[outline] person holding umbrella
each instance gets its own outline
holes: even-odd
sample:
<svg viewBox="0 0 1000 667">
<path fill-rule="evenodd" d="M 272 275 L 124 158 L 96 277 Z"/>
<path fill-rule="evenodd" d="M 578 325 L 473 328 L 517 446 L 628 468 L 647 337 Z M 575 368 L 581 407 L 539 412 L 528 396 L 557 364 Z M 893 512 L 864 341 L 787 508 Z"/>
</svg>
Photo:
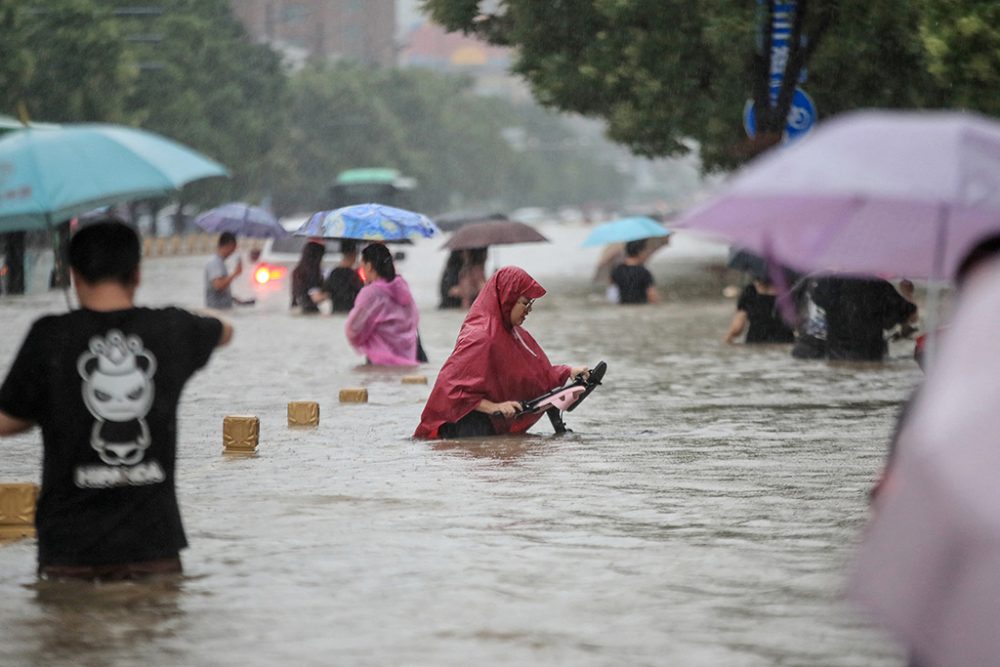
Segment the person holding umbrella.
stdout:
<svg viewBox="0 0 1000 667">
<path fill-rule="evenodd" d="M 565 383 L 569 378 L 588 374 L 588 368 L 551 364 L 541 347 L 522 326 L 535 301 L 546 293 L 545 289 L 520 267 L 508 266 L 497 271 L 488 281 L 472 306 L 461 328 L 454 350 L 442 368 L 423 411 L 414 437 L 427 439 L 482 436 L 525 432 L 541 417 L 541 413 L 518 415 L 522 401 L 530 399 Z"/>
<path fill-rule="evenodd" d="M 463 304 L 458 294 L 458 286 L 461 272 L 464 262 L 464 250 L 452 250 L 449 255 L 439 283 L 440 303 L 438 309 L 457 309 Z"/>
<path fill-rule="evenodd" d="M 322 291 L 323 279 L 321 263 L 325 252 L 325 245 L 320 241 L 311 239 L 303 247 L 299 262 L 292 271 L 291 292 L 291 308 L 300 308 L 303 314 L 315 314 L 319 312 L 318 304 L 326 299 L 326 294 Z"/>
<path fill-rule="evenodd" d="M 458 277 L 458 283 L 455 288 L 456 294 L 461 300 L 461 308 L 468 311 L 487 281 L 485 269 L 488 253 L 488 247 L 471 248 L 464 251 L 463 264 Z"/>
<path fill-rule="evenodd" d="M 362 251 L 362 263 L 366 284 L 359 292 L 345 324 L 346 335 L 352 346 L 365 355 L 368 363 L 379 365 L 414 366 L 418 364 L 418 333 L 419 313 L 406 281 L 396 273 L 392 255 L 385 245 L 373 242 Z"/>
</svg>

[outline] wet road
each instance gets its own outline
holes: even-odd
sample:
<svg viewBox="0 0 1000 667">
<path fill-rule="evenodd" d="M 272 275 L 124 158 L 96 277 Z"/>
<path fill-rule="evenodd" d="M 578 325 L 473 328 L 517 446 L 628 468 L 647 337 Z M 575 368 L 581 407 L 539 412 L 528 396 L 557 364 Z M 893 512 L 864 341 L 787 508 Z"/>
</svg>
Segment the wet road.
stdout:
<svg viewBox="0 0 1000 667">
<path fill-rule="evenodd" d="M 180 413 L 179 495 L 189 540 L 183 580 L 150 585 L 35 584 L 33 540 L 0 546 L 0 664 L 91 665 L 470 665 L 901 666 L 900 650 L 863 623 L 841 599 L 843 571 L 867 514 L 866 493 L 880 465 L 895 412 L 920 375 L 914 363 L 902 359 L 875 367 L 795 362 L 786 347 L 749 349 L 720 344 L 734 304 L 718 296 L 718 275 L 693 268 L 714 251 L 682 240 L 656 255 L 652 268 L 671 298 L 662 306 L 626 309 L 606 304 L 586 280 L 596 254 L 578 251 L 582 228 L 545 228 L 556 244 L 502 249 L 497 262 L 522 264 L 550 290 L 525 323 L 555 363 L 609 363 L 606 384 L 566 420 L 575 433 L 555 438 L 544 420 L 527 437 L 433 444 L 410 440 L 429 387 L 400 384 L 401 371 L 364 369 L 342 336 L 343 317 L 296 318 L 284 312 L 284 298 L 233 314 L 238 336 L 187 386 Z M 422 370 L 432 378 L 454 342 L 462 315 L 434 310 L 435 285 L 445 257 L 433 241 L 417 244 L 401 266 L 422 308 L 421 332 L 432 362 Z M 200 306 L 202 258 L 164 258 L 146 262 L 140 302 Z M 5 373 L 17 345 L 37 313 L 64 308 L 61 295 L 42 294 L 0 302 L 5 334 L 0 342 L 0 373 Z M 255 414 L 261 418 L 261 447 L 255 459 L 221 456 L 221 422 L 225 414 Z M 35 433 L 3 441 L 0 481 L 38 480 L 39 440 Z M 289 400 L 318 400 L 322 422 L 317 430 L 288 430 L 285 421 Z M 367 385 L 370 404 L 340 405 L 338 390 Z"/>
</svg>

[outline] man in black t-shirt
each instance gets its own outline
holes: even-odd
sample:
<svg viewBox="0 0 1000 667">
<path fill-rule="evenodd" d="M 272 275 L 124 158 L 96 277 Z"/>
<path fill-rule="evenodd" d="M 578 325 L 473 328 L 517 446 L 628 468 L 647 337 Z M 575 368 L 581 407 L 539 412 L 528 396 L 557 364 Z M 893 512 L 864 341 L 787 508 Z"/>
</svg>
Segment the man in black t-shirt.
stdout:
<svg viewBox="0 0 1000 667">
<path fill-rule="evenodd" d="M 36 512 L 40 576 L 118 579 L 153 573 L 180 571 L 179 551 L 187 545 L 175 493 L 176 408 L 185 382 L 207 362 L 214 349 L 229 342 L 233 327 L 215 317 L 201 317 L 176 308 L 152 309 L 135 307 L 134 294 L 139 282 L 140 245 L 135 231 L 118 220 L 104 219 L 81 228 L 70 241 L 69 254 L 73 280 L 81 308 L 62 315 L 44 316 L 33 324 L 0 389 L 0 436 L 19 433 L 40 425 L 44 449 L 41 491 Z"/>
<path fill-rule="evenodd" d="M 841 277 L 828 277 L 819 280 L 812 294 L 814 302 L 825 311 L 827 327 L 827 340 L 828 358 L 835 360 L 862 361 L 881 361 L 886 353 L 888 348 L 883 331 L 898 325 L 916 320 L 917 306 L 901 296 L 892 285 L 885 280 Z"/>
<path fill-rule="evenodd" d="M 642 256 L 646 247 L 646 239 L 628 242 L 625 247 L 626 258 L 624 263 L 618 265 L 611 271 L 611 280 L 618 291 L 618 302 L 622 304 L 636 304 L 655 303 L 659 302 L 659 296 L 655 288 L 652 274 L 644 265 Z"/>
<path fill-rule="evenodd" d="M 329 296 L 331 303 L 331 313 L 347 313 L 353 308 L 356 297 L 364 285 L 355 267 L 357 260 L 357 242 L 349 239 L 341 240 L 341 249 L 342 259 L 338 266 L 331 270 L 325 281 L 323 289 Z"/>
</svg>

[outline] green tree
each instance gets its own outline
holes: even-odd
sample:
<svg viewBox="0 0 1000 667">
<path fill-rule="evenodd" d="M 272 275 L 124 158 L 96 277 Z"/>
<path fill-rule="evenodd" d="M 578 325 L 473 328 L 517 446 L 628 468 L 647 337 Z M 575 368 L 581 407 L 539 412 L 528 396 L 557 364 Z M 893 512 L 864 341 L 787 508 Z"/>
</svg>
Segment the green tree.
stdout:
<svg viewBox="0 0 1000 667">
<path fill-rule="evenodd" d="M 33 120 L 61 122 L 80 121 L 96 121 L 121 122 L 126 120 L 125 96 L 135 76 L 135 69 L 126 44 L 109 9 L 89 0 L 50 0 L 44 3 L 26 3 L 15 0 L 0 0 L 0 111 L 16 116 L 22 107 Z"/>
<path fill-rule="evenodd" d="M 1000 4 L 992 0 L 924 0 L 920 32 L 929 61 L 928 65 L 931 75 L 944 93 L 942 101 L 954 106 L 978 110 L 988 114 L 1000 116 Z"/>
<path fill-rule="evenodd" d="M 327 191 L 336 174 L 344 169 L 370 166 L 403 167 L 407 151 L 403 127 L 391 108 L 376 92 L 370 81 L 375 71 L 348 63 L 333 67 L 317 64 L 305 68 L 294 76 L 289 84 L 288 129 L 281 144 L 276 150 L 272 181 L 277 209 L 286 213 L 327 208 Z"/>
<path fill-rule="evenodd" d="M 514 71 L 525 77 L 537 98 L 545 105 L 607 120 L 609 136 L 645 156 L 681 155 L 691 149 L 690 138 L 699 144 L 707 167 L 730 166 L 745 158 L 748 150 L 742 128 L 742 109 L 747 99 L 756 99 L 757 123 L 769 141 L 783 124 L 793 88 L 803 69 L 809 73 L 807 86 L 823 115 L 864 106 L 906 107 L 923 105 L 935 98 L 935 87 L 927 73 L 919 32 L 919 15 L 916 6 L 906 0 L 843 0 L 825 3 L 799 0 L 784 80 L 776 109 L 765 103 L 770 56 L 767 27 L 775 1 L 705 0 L 695 3 L 672 0 L 561 0 L 542 3 L 531 0 L 506 0 L 489 13 L 484 2 L 473 0 L 424 0 L 425 9 L 446 28 L 479 35 L 496 44 L 517 47 Z"/>
<path fill-rule="evenodd" d="M 213 203 L 226 198 L 244 197 L 257 200 L 267 194 L 270 155 L 285 130 L 283 108 L 286 92 L 286 78 L 277 55 L 265 46 L 253 44 L 239 23 L 232 17 L 226 0 L 158 0 L 159 15 L 120 16 L 122 31 L 134 36 L 155 35 L 159 41 L 134 43 L 131 50 L 142 69 L 127 97 L 127 108 L 139 126 L 171 137 L 208 155 L 228 166 L 233 176 L 229 181 L 215 179 L 188 189 L 187 197 Z M 131 0 L 114 0 L 119 8 L 136 6 Z"/>
<path fill-rule="evenodd" d="M 600 193 L 619 198 L 624 188 L 622 178 L 593 153 L 577 151 L 515 150 L 504 137 L 504 131 L 515 126 L 544 139 L 542 148 L 550 148 L 571 137 L 571 132 L 559 120 L 536 109 L 522 110 L 502 100 L 473 96 L 468 81 L 421 70 L 379 70 L 345 62 L 334 66 L 315 64 L 296 74 L 291 81 L 287 141 L 276 151 L 273 172 L 276 205 L 283 213 L 328 208 L 327 189 L 338 171 L 358 167 L 392 167 L 417 178 L 419 185 L 411 205 L 425 211 L 488 203 L 498 205 L 555 204 Z"/>
</svg>

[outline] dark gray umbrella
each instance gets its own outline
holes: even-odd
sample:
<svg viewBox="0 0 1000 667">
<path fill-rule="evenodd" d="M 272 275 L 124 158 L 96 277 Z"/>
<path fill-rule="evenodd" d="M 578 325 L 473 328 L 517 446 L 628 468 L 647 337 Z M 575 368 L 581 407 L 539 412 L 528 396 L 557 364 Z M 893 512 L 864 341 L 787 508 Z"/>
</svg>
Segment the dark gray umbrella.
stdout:
<svg viewBox="0 0 1000 667">
<path fill-rule="evenodd" d="M 451 250 L 460 250 L 486 247 L 496 245 L 543 242 L 549 242 L 549 240 L 529 225 L 517 221 L 507 220 L 471 223 L 460 227 L 442 247 Z"/>
<path fill-rule="evenodd" d="M 755 277 L 767 278 L 769 274 L 766 260 L 759 256 L 748 251 L 732 247 L 730 251 L 727 267 L 743 272 L 748 273 Z"/>
<path fill-rule="evenodd" d="M 483 222 L 503 221 L 508 220 L 507 216 L 501 212 L 478 211 L 455 211 L 435 216 L 433 220 L 440 230 L 446 232 L 452 232 L 468 224 Z"/>
</svg>

